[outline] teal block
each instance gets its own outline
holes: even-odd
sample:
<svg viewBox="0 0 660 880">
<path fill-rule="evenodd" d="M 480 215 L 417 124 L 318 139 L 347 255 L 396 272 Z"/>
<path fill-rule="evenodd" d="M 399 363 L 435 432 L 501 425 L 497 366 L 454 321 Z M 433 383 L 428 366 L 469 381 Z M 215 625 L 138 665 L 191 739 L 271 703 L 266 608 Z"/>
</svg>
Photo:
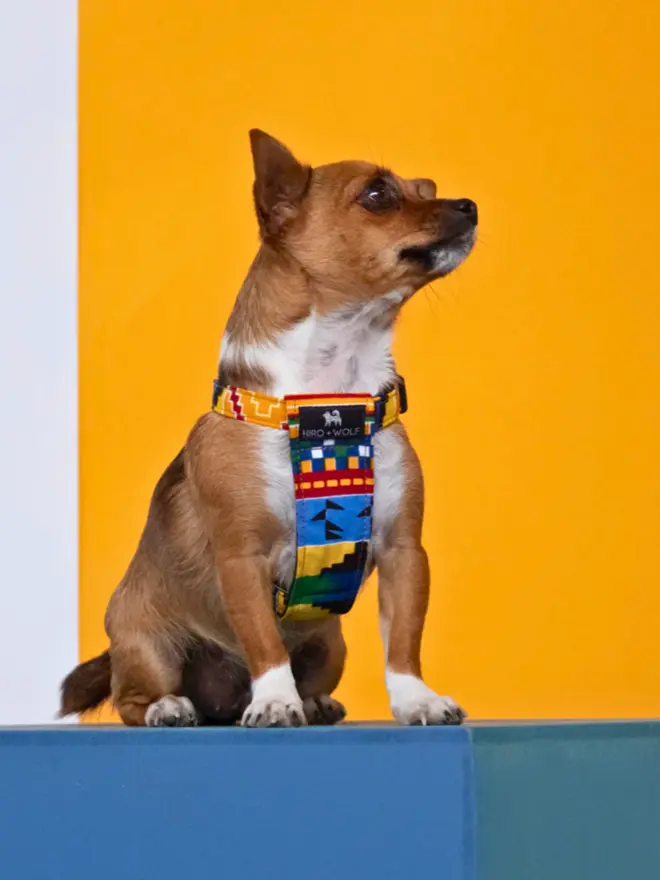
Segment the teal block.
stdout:
<svg viewBox="0 0 660 880">
<path fill-rule="evenodd" d="M 658 880 L 660 876 L 660 723 L 629 723 L 493 726 L 475 727 L 472 732 L 474 746 L 478 835 L 477 840 L 477 880 Z"/>
</svg>

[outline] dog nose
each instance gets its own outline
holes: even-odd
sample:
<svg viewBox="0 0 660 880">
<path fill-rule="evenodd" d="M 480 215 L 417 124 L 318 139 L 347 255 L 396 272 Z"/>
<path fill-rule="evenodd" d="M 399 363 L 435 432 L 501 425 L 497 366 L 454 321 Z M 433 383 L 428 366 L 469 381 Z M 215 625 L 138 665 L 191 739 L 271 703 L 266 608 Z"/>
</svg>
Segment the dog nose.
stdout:
<svg viewBox="0 0 660 880">
<path fill-rule="evenodd" d="M 476 224 L 478 219 L 478 211 L 476 203 L 472 200 L 467 198 L 457 199 L 451 201 L 453 209 L 463 214 L 470 219 Z"/>
</svg>

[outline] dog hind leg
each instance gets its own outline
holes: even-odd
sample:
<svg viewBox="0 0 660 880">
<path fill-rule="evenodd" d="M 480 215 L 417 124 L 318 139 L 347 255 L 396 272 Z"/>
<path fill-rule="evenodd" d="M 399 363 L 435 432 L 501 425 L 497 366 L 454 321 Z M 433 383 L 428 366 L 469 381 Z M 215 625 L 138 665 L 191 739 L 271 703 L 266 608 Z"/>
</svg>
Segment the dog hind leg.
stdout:
<svg viewBox="0 0 660 880">
<path fill-rule="evenodd" d="M 196 712 L 189 698 L 180 695 L 183 663 L 183 656 L 165 635 L 156 636 L 152 633 L 133 633 L 130 637 L 112 645 L 111 651 L 112 669 L 112 700 L 123 722 L 130 726 L 194 726 L 197 722 Z"/>
</svg>

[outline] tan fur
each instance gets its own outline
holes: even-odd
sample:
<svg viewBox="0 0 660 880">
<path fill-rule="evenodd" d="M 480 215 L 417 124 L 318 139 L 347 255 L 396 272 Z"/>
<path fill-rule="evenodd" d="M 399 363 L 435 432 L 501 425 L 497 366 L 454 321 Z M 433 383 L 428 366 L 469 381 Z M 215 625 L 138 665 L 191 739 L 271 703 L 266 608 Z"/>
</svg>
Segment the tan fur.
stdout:
<svg viewBox="0 0 660 880">
<path fill-rule="evenodd" d="M 341 678 L 346 651 L 337 618 L 318 623 L 278 623 L 272 609 L 272 583 L 287 534 L 269 505 L 260 449 L 260 427 L 231 420 L 210 412 L 197 421 L 182 452 L 172 462 L 157 485 L 137 552 L 108 605 L 105 624 L 110 641 L 111 697 L 125 724 L 143 725 L 148 706 L 167 694 L 190 695 L 200 715 L 228 724 L 238 719 L 248 700 L 249 681 L 290 660 L 308 721 L 342 717 L 343 709 L 325 701 Z M 425 180 L 407 181 L 389 174 L 399 202 L 390 210 L 372 213 L 361 204 L 362 192 L 379 169 L 364 162 L 345 162 L 313 169 L 300 165 L 282 145 L 260 132 L 251 133 L 256 177 L 254 196 L 263 243 L 240 292 L 225 333 L 233 355 L 221 364 L 221 381 L 269 393 L 273 379 L 267 368 L 250 362 L 248 347 L 271 342 L 311 314 L 322 316 L 359 309 L 397 289 L 402 296 L 374 313 L 373 321 L 386 328 L 394 322 L 403 301 L 434 276 L 426 265 L 396 256 L 404 248 L 423 247 L 449 233 L 461 218 L 442 201 L 435 200 L 435 184 Z M 389 628 L 388 664 L 394 671 L 420 675 L 420 646 L 429 588 L 428 563 L 421 542 L 423 491 L 421 468 L 402 426 L 394 426 L 402 440 L 405 492 L 400 511 L 374 551 L 380 572 L 380 611 Z M 63 709 L 85 710 L 84 701 L 64 685 Z M 214 669 L 221 680 L 214 690 Z"/>
<path fill-rule="evenodd" d="M 400 432 L 405 439 L 405 452 L 402 464 L 405 473 L 406 489 L 400 513 L 383 541 L 384 545 L 378 559 L 380 616 L 388 630 L 388 664 L 393 671 L 421 676 L 420 650 L 423 627 L 428 604 L 430 576 L 427 556 L 421 541 L 424 500 L 423 479 L 420 462 L 401 425 L 394 425 L 390 430 Z"/>
</svg>

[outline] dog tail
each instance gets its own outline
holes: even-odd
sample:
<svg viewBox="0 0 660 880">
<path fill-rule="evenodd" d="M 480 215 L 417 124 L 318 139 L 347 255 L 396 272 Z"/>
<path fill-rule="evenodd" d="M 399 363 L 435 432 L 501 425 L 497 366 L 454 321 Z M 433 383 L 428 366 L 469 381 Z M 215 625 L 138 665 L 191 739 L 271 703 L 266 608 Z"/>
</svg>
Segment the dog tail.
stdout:
<svg viewBox="0 0 660 880">
<path fill-rule="evenodd" d="M 98 656 L 78 665 L 62 682 L 59 718 L 74 714 L 82 714 L 98 707 L 110 696 L 111 688 L 111 662 L 108 650 Z"/>
</svg>

